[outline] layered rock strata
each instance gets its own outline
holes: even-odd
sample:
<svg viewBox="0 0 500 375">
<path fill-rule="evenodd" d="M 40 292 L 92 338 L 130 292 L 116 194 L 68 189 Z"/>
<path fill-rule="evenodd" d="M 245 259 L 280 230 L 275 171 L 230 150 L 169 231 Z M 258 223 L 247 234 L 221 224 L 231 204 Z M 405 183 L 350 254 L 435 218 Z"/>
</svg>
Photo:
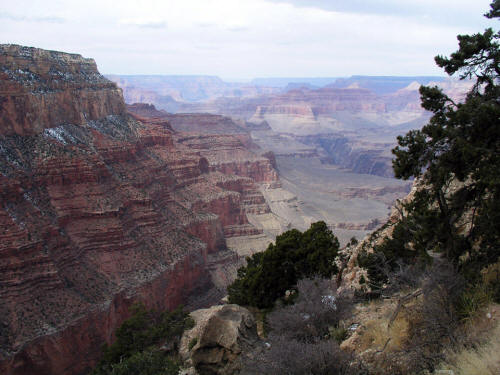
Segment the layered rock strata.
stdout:
<svg viewBox="0 0 500 375">
<path fill-rule="evenodd" d="M 228 282 L 224 269 L 234 272 L 232 264 L 239 261 L 238 256 L 226 249 L 225 237 L 258 232 L 248 221 L 246 212 L 267 211 L 267 207 L 254 181 L 275 181 L 277 176 L 270 159 L 253 154 L 238 137 L 176 134 L 164 118 L 132 118 L 126 114 L 120 90 L 97 73 L 93 60 L 57 52 L 7 45 L 0 48 L 1 99 L 0 140 L 0 372 L 11 374 L 82 374 L 88 372 L 99 356 L 102 343 L 111 341 L 113 331 L 128 315 L 128 308 L 137 301 L 158 309 L 167 309 L 189 301 L 191 292 L 205 293 L 206 303 L 213 303 L 221 294 L 213 291 L 215 273 L 219 290 Z M 231 160 L 232 147 L 237 157 Z"/>
<path fill-rule="evenodd" d="M 334 164 L 361 174 L 370 174 L 385 177 L 393 177 L 391 148 L 394 147 L 394 143 L 372 142 L 365 140 L 358 140 L 352 136 L 351 138 L 338 134 L 317 134 L 319 135 L 299 136 L 293 137 L 300 142 L 315 147 L 323 162 Z"/>
<path fill-rule="evenodd" d="M 110 114 L 122 115 L 126 112 L 120 89 L 116 85 L 99 74 L 94 60 L 84 58 L 79 55 L 64 53 L 14 45 L 0 45 L 0 111 L 1 135 L 33 135 L 47 128 L 62 124 L 82 124 L 89 120 L 94 120 L 102 118 Z"/>
</svg>

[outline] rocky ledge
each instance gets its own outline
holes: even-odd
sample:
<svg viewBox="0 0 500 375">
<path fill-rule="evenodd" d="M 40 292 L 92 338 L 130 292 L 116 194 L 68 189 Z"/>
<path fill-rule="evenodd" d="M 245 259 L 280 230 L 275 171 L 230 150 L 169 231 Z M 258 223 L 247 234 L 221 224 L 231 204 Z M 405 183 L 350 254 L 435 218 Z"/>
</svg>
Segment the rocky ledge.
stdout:
<svg viewBox="0 0 500 375">
<path fill-rule="evenodd" d="M 101 119 L 109 115 L 124 115 L 126 111 L 121 91 L 116 85 L 99 74 L 95 61 L 76 54 L 71 54 L 9 44 L 0 44 L 0 134 L 7 135 L 31 135 L 40 133 L 45 129 L 64 124 L 73 124 L 80 125 L 89 120 Z"/>
</svg>

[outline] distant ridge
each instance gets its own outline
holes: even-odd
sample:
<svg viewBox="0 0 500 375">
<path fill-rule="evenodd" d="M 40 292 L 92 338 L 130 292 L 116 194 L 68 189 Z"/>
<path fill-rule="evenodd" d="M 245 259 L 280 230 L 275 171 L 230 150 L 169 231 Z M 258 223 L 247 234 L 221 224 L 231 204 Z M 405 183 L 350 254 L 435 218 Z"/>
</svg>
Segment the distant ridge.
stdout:
<svg viewBox="0 0 500 375">
<path fill-rule="evenodd" d="M 311 86 L 322 87 L 334 83 L 340 77 L 271 77 L 267 78 L 256 78 L 251 80 L 250 83 L 251 84 L 259 86 L 267 86 L 283 88 L 287 87 L 290 83 L 296 86 L 300 86 L 297 84 L 302 84 L 306 86 L 311 85 Z"/>
<path fill-rule="evenodd" d="M 385 95 L 395 93 L 402 89 L 423 85 L 427 85 L 432 82 L 437 83 L 443 82 L 446 78 L 438 76 L 370 76 L 354 75 L 350 77 L 339 78 L 335 77 L 279 77 L 257 78 L 247 82 L 236 82 L 226 81 L 217 76 L 201 75 L 115 75 L 111 74 L 105 76 L 122 88 L 125 101 L 130 104 L 135 102 L 152 103 L 159 108 L 172 112 L 182 111 L 182 103 L 193 103 L 208 102 L 225 98 L 232 100 L 267 97 L 281 94 L 298 89 L 316 90 L 324 87 L 329 88 L 348 88 L 367 89 L 378 95 Z"/>
<path fill-rule="evenodd" d="M 349 78 L 339 78 L 333 83 L 328 85 L 329 87 L 340 88 L 345 88 L 357 83 L 358 87 L 359 87 L 368 89 L 380 95 L 388 94 L 405 88 L 412 84 L 416 83 L 422 85 L 426 85 L 432 82 L 441 82 L 447 79 L 443 76 L 370 76 L 354 75 Z"/>
</svg>

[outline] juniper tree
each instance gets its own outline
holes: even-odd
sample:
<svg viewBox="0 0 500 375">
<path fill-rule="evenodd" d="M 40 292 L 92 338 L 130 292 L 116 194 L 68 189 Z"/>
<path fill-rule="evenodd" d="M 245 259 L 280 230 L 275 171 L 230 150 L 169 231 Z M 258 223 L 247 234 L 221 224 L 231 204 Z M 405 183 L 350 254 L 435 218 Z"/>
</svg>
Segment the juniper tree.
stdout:
<svg viewBox="0 0 500 375">
<path fill-rule="evenodd" d="M 437 56 L 434 61 L 450 75 L 457 75 L 461 79 L 471 79 L 474 83 L 463 102 L 456 102 L 437 87 L 421 86 L 420 91 L 423 108 L 434 113 L 429 123 L 420 130 L 412 130 L 404 136 L 398 137 L 398 146 L 392 151 L 395 156 L 393 165 L 396 177 L 406 179 L 413 177 L 421 177 L 428 188 L 420 193 L 420 199 L 426 201 L 428 207 L 436 207 L 429 210 L 436 220 L 420 223 L 427 232 L 429 244 L 444 252 L 450 260 L 464 269 L 475 270 L 496 261 L 499 255 L 500 223 L 500 69 L 500 53 L 499 48 L 500 32 L 488 28 L 482 33 L 458 36 L 459 49 L 449 57 Z M 491 10 L 484 16 L 497 20 L 500 16 L 500 0 L 495 0 L 490 4 Z M 468 225 L 463 225 L 464 216 L 468 218 Z"/>
</svg>

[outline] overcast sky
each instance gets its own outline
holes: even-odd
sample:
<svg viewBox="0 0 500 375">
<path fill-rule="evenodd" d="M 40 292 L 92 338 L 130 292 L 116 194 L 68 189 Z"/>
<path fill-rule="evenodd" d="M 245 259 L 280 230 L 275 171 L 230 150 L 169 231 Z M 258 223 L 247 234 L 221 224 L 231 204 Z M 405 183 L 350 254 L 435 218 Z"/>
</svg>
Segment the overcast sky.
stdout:
<svg viewBox="0 0 500 375">
<path fill-rule="evenodd" d="M 95 0 L 76 1 L 66 0 L 25 0 L 5 1 L 0 2 L 0 43 L 12 43 L 82 54 L 95 59 L 102 73 L 133 74 L 202 74 L 217 75 L 226 79 L 262 77 L 333 77 L 357 74 L 376 75 L 441 75 L 442 71 L 434 65 L 433 57 L 437 54 L 449 54 L 457 49 L 456 35 L 478 32 L 489 26 L 498 29 L 498 25 L 482 16 L 489 8 L 490 0 L 165 0 L 117 1 Z"/>
</svg>

